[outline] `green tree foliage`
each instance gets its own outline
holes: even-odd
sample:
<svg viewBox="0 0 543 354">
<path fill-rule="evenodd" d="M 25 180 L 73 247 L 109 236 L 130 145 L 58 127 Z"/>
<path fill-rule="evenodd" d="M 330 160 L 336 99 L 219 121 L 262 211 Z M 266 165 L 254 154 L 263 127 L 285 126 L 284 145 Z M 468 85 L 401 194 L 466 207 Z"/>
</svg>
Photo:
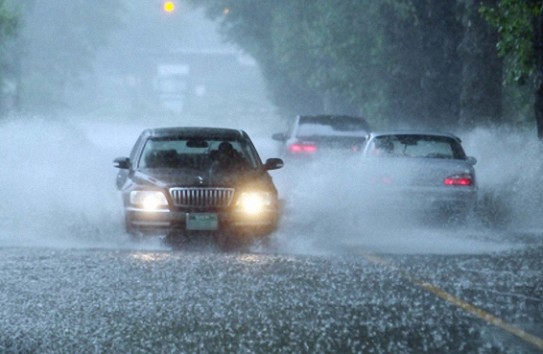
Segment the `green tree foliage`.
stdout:
<svg viewBox="0 0 543 354">
<path fill-rule="evenodd" d="M 535 73 L 537 60 L 534 49 L 535 29 L 535 24 L 539 17 L 543 8 L 543 1 L 539 0 L 499 0 L 496 6 L 482 6 L 480 10 L 483 15 L 497 30 L 500 38 L 497 44 L 497 48 L 500 55 L 506 59 L 507 79 L 514 82 L 523 83 Z"/>
<path fill-rule="evenodd" d="M 543 0 L 499 0 L 496 6 L 483 6 L 480 11 L 483 15 L 497 30 L 499 34 L 499 39 L 497 46 L 500 55 L 505 59 L 506 83 L 516 83 L 522 85 L 530 81 L 535 88 L 534 112 L 538 137 L 543 140 Z"/>
<path fill-rule="evenodd" d="M 335 106 L 350 112 L 359 113 L 365 105 L 359 102 L 370 102 L 380 94 L 378 86 L 382 65 L 378 58 L 379 46 L 379 36 L 374 36 L 376 29 L 373 15 L 376 10 L 375 2 L 369 1 L 353 2 L 320 0 L 316 1 L 299 0 L 293 1 L 278 1 L 244 0 L 233 2 L 225 0 L 197 1 L 197 4 L 205 7 L 209 16 L 221 22 L 223 32 L 229 40 L 235 43 L 257 59 L 267 80 L 275 102 L 285 114 L 322 112 Z"/>
<path fill-rule="evenodd" d="M 374 1 L 366 0 L 351 2 L 336 0 L 317 0 L 312 2 L 294 1 L 281 9 L 281 15 L 276 17 L 272 32 L 274 53 L 282 67 L 295 82 L 304 82 L 313 90 L 321 93 L 325 111 L 357 114 L 370 108 L 360 102 L 374 102 L 379 96 L 385 66 L 379 55 L 382 49 L 382 29 L 378 21 L 375 21 L 378 9 Z"/>
<path fill-rule="evenodd" d="M 378 121 L 380 126 L 392 125 L 419 126 L 452 129 L 459 127 L 470 128 L 482 123 L 502 124 L 502 62 L 496 51 L 508 56 L 510 73 L 529 73 L 534 68 L 530 45 L 533 38 L 531 22 L 541 1 L 527 0 L 458 0 L 451 2 L 420 0 L 263 0 L 193 0 L 195 4 L 205 7 L 209 15 L 219 21 L 226 37 L 254 56 L 261 65 L 276 104 L 285 114 L 306 113 L 312 111 L 326 111 L 361 114 Z M 483 20 L 479 11 L 480 3 L 486 6 L 482 14 L 497 26 L 501 39 L 496 48 L 496 29 Z"/>
</svg>

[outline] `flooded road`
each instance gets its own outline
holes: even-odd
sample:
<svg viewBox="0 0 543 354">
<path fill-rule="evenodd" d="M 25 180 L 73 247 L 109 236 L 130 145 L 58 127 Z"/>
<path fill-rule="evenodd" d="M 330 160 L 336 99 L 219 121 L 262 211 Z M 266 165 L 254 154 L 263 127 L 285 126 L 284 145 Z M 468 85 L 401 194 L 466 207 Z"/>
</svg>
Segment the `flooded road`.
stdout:
<svg viewBox="0 0 543 354">
<path fill-rule="evenodd" d="M 476 220 L 456 227 L 422 227 L 395 221 L 388 214 L 379 220 L 360 217 L 361 196 L 355 189 L 341 189 L 349 180 L 340 174 L 295 172 L 287 166 L 273 175 L 284 204 L 283 218 L 269 245 L 224 252 L 210 243 L 200 242 L 180 248 L 153 240 L 134 244 L 123 231 L 120 197 L 114 188 L 113 158 L 125 155 L 140 130 L 139 126 L 91 122 L 73 123 L 39 120 L 3 122 L 2 189 L 0 248 L 0 352 L 14 353 L 163 352 L 272 352 L 459 353 L 537 353 L 542 351 L 543 314 L 543 228 L 537 214 L 535 192 L 522 188 L 540 177 L 535 173 L 516 179 L 516 194 L 504 195 L 513 212 L 507 227 Z M 489 191 L 513 178 L 513 170 L 498 181 L 486 161 L 499 158 L 489 155 L 481 160 L 481 185 Z M 263 160 L 275 155 L 266 131 L 251 131 Z"/>
<path fill-rule="evenodd" d="M 540 334 L 543 328 L 541 274 L 543 245 L 538 242 L 525 249 L 496 254 L 478 255 L 374 255 L 357 248 L 333 255 L 313 255 L 242 252 L 226 253 L 210 247 L 199 246 L 186 249 L 98 249 L 0 248 L 1 297 L 3 305 L 0 311 L 0 351 L 9 353 L 167 352 L 328 352 L 451 353 L 466 352 L 489 353 L 536 353 L 542 351 Z"/>
</svg>

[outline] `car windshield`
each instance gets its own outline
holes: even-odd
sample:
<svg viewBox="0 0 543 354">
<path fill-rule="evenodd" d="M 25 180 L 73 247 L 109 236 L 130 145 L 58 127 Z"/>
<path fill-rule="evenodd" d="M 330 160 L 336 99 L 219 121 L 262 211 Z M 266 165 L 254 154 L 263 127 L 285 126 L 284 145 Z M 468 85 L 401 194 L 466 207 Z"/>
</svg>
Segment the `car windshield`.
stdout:
<svg viewBox="0 0 543 354">
<path fill-rule="evenodd" d="M 364 135 L 368 132 L 367 123 L 363 120 L 355 117 L 335 116 L 315 116 L 313 117 L 300 117 L 299 124 L 296 134 L 297 137 L 326 136 L 358 136 Z"/>
<path fill-rule="evenodd" d="M 368 150 L 370 156 L 377 157 L 404 157 L 427 158 L 458 159 L 465 159 L 466 156 L 458 141 L 452 138 L 444 136 L 418 135 L 409 134 L 407 135 L 389 135 L 377 137 L 371 141 Z"/>
<path fill-rule="evenodd" d="M 254 168 L 257 166 L 257 157 L 249 145 L 245 141 L 227 140 L 216 138 L 188 138 L 168 137 L 166 138 L 152 138 L 147 141 L 140 156 L 138 163 L 138 168 L 190 168 L 200 170 L 204 170 L 209 169 L 219 151 L 219 146 L 227 146 L 232 148 L 233 154 L 235 154 L 245 161 L 247 167 Z"/>
</svg>

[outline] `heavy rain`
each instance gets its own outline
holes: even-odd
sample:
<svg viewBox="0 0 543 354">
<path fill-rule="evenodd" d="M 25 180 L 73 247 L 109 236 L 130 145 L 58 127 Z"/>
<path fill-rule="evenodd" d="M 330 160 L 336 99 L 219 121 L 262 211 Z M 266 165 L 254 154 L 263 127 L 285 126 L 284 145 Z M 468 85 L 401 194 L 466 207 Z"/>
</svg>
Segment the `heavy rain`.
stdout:
<svg viewBox="0 0 543 354">
<path fill-rule="evenodd" d="M 526 86 L 503 85 L 504 119 L 480 121 L 465 112 L 458 124 L 446 124 L 438 117 L 431 129 L 452 131 L 460 138 L 467 155 L 476 157 L 478 199 L 476 208 L 463 223 L 419 222 L 415 211 L 398 213 L 396 209 L 373 209 L 379 197 L 365 181 L 362 165 L 342 156 L 306 163 L 286 160 L 283 169 L 269 171 L 277 188 L 281 205 L 281 222 L 266 242 L 226 251 L 207 238 L 179 246 L 157 236 L 134 240 L 125 230 L 122 198 L 115 185 L 114 158 L 128 155 L 140 133 L 146 128 L 184 126 L 228 127 L 247 131 L 263 160 L 281 156 L 280 144 L 271 138 L 274 132 L 283 131 L 295 114 L 336 113 L 361 114 L 378 130 L 420 128 L 414 116 L 419 104 L 402 116 L 400 100 L 389 100 L 390 110 L 380 108 L 378 103 L 353 104 L 357 99 L 382 100 L 385 92 L 366 92 L 338 98 L 345 91 L 324 94 L 321 113 L 315 103 L 315 81 L 337 72 L 330 56 L 323 56 L 323 62 L 296 68 L 288 45 L 278 46 L 274 54 L 306 81 L 306 96 L 301 87 L 278 90 L 270 80 L 270 64 L 259 50 L 236 43 L 236 30 L 249 29 L 223 19 L 237 10 L 219 1 L 101 1 L 89 5 L 86 1 L 37 0 L 23 2 L 0 0 L 0 185 L 0 301 L 0 353 L 182 352 L 289 353 L 534 353 L 543 351 L 543 290 L 542 145 L 533 116 L 533 97 L 526 95 Z M 245 1 L 241 11 L 255 7 L 255 17 L 274 10 L 268 1 Z M 392 1 L 406 17 L 421 1 Z M 368 68 L 355 67 L 364 75 L 379 75 L 381 68 L 368 55 Z M 277 22 L 274 34 L 286 42 L 298 26 L 289 29 Z M 273 18 L 277 21 L 292 21 L 304 2 L 292 2 L 290 16 Z M 370 33 L 355 45 L 374 45 Z M 316 42 L 329 51 L 328 37 Z M 349 62 L 336 58 L 338 71 Z M 329 32 L 341 39 L 341 27 Z M 307 72 L 320 67 L 325 73 Z M 318 17 L 318 7 L 309 9 Z M 360 81 L 378 80 L 368 76 Z"/>
</svg>

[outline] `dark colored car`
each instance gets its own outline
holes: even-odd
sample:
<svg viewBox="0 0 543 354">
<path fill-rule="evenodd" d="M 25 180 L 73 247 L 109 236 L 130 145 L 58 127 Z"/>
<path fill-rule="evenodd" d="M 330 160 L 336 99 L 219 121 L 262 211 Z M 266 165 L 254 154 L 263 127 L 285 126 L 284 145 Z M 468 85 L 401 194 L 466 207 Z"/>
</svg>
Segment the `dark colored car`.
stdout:
<svg viewBox="0 0 543 354">
<path fill-rule="evenodd" d="M 340 153 L 350 153 L 359 151 L 370 131 L 370 127 L 366 120 L 360 117 L 341 115 L 302 115 L 296 117 L 285 133 L 276 133 L 272 135 L 273 139 L 281 142 L 280 153 L 283 158 L 298 158 L 304 160 Z"/>
<path fill-rule="evenodd" d="M 152 128 L 144 131 L 137 140 L 129 156 L 115 159 L 115 167 L 120 168 L 116 183 L 123 196 L 126 230 L 133 235 L 173 235 L 203 232 L 232 236 L 264 236 L 275 230 L 279 219 L 278 193 L 268 171 L 283 167 L 283 161 L 278 158 L 270 158 L 263 164 L 247 132 L 241 130 L 202 127 Z"/>
</svg>

